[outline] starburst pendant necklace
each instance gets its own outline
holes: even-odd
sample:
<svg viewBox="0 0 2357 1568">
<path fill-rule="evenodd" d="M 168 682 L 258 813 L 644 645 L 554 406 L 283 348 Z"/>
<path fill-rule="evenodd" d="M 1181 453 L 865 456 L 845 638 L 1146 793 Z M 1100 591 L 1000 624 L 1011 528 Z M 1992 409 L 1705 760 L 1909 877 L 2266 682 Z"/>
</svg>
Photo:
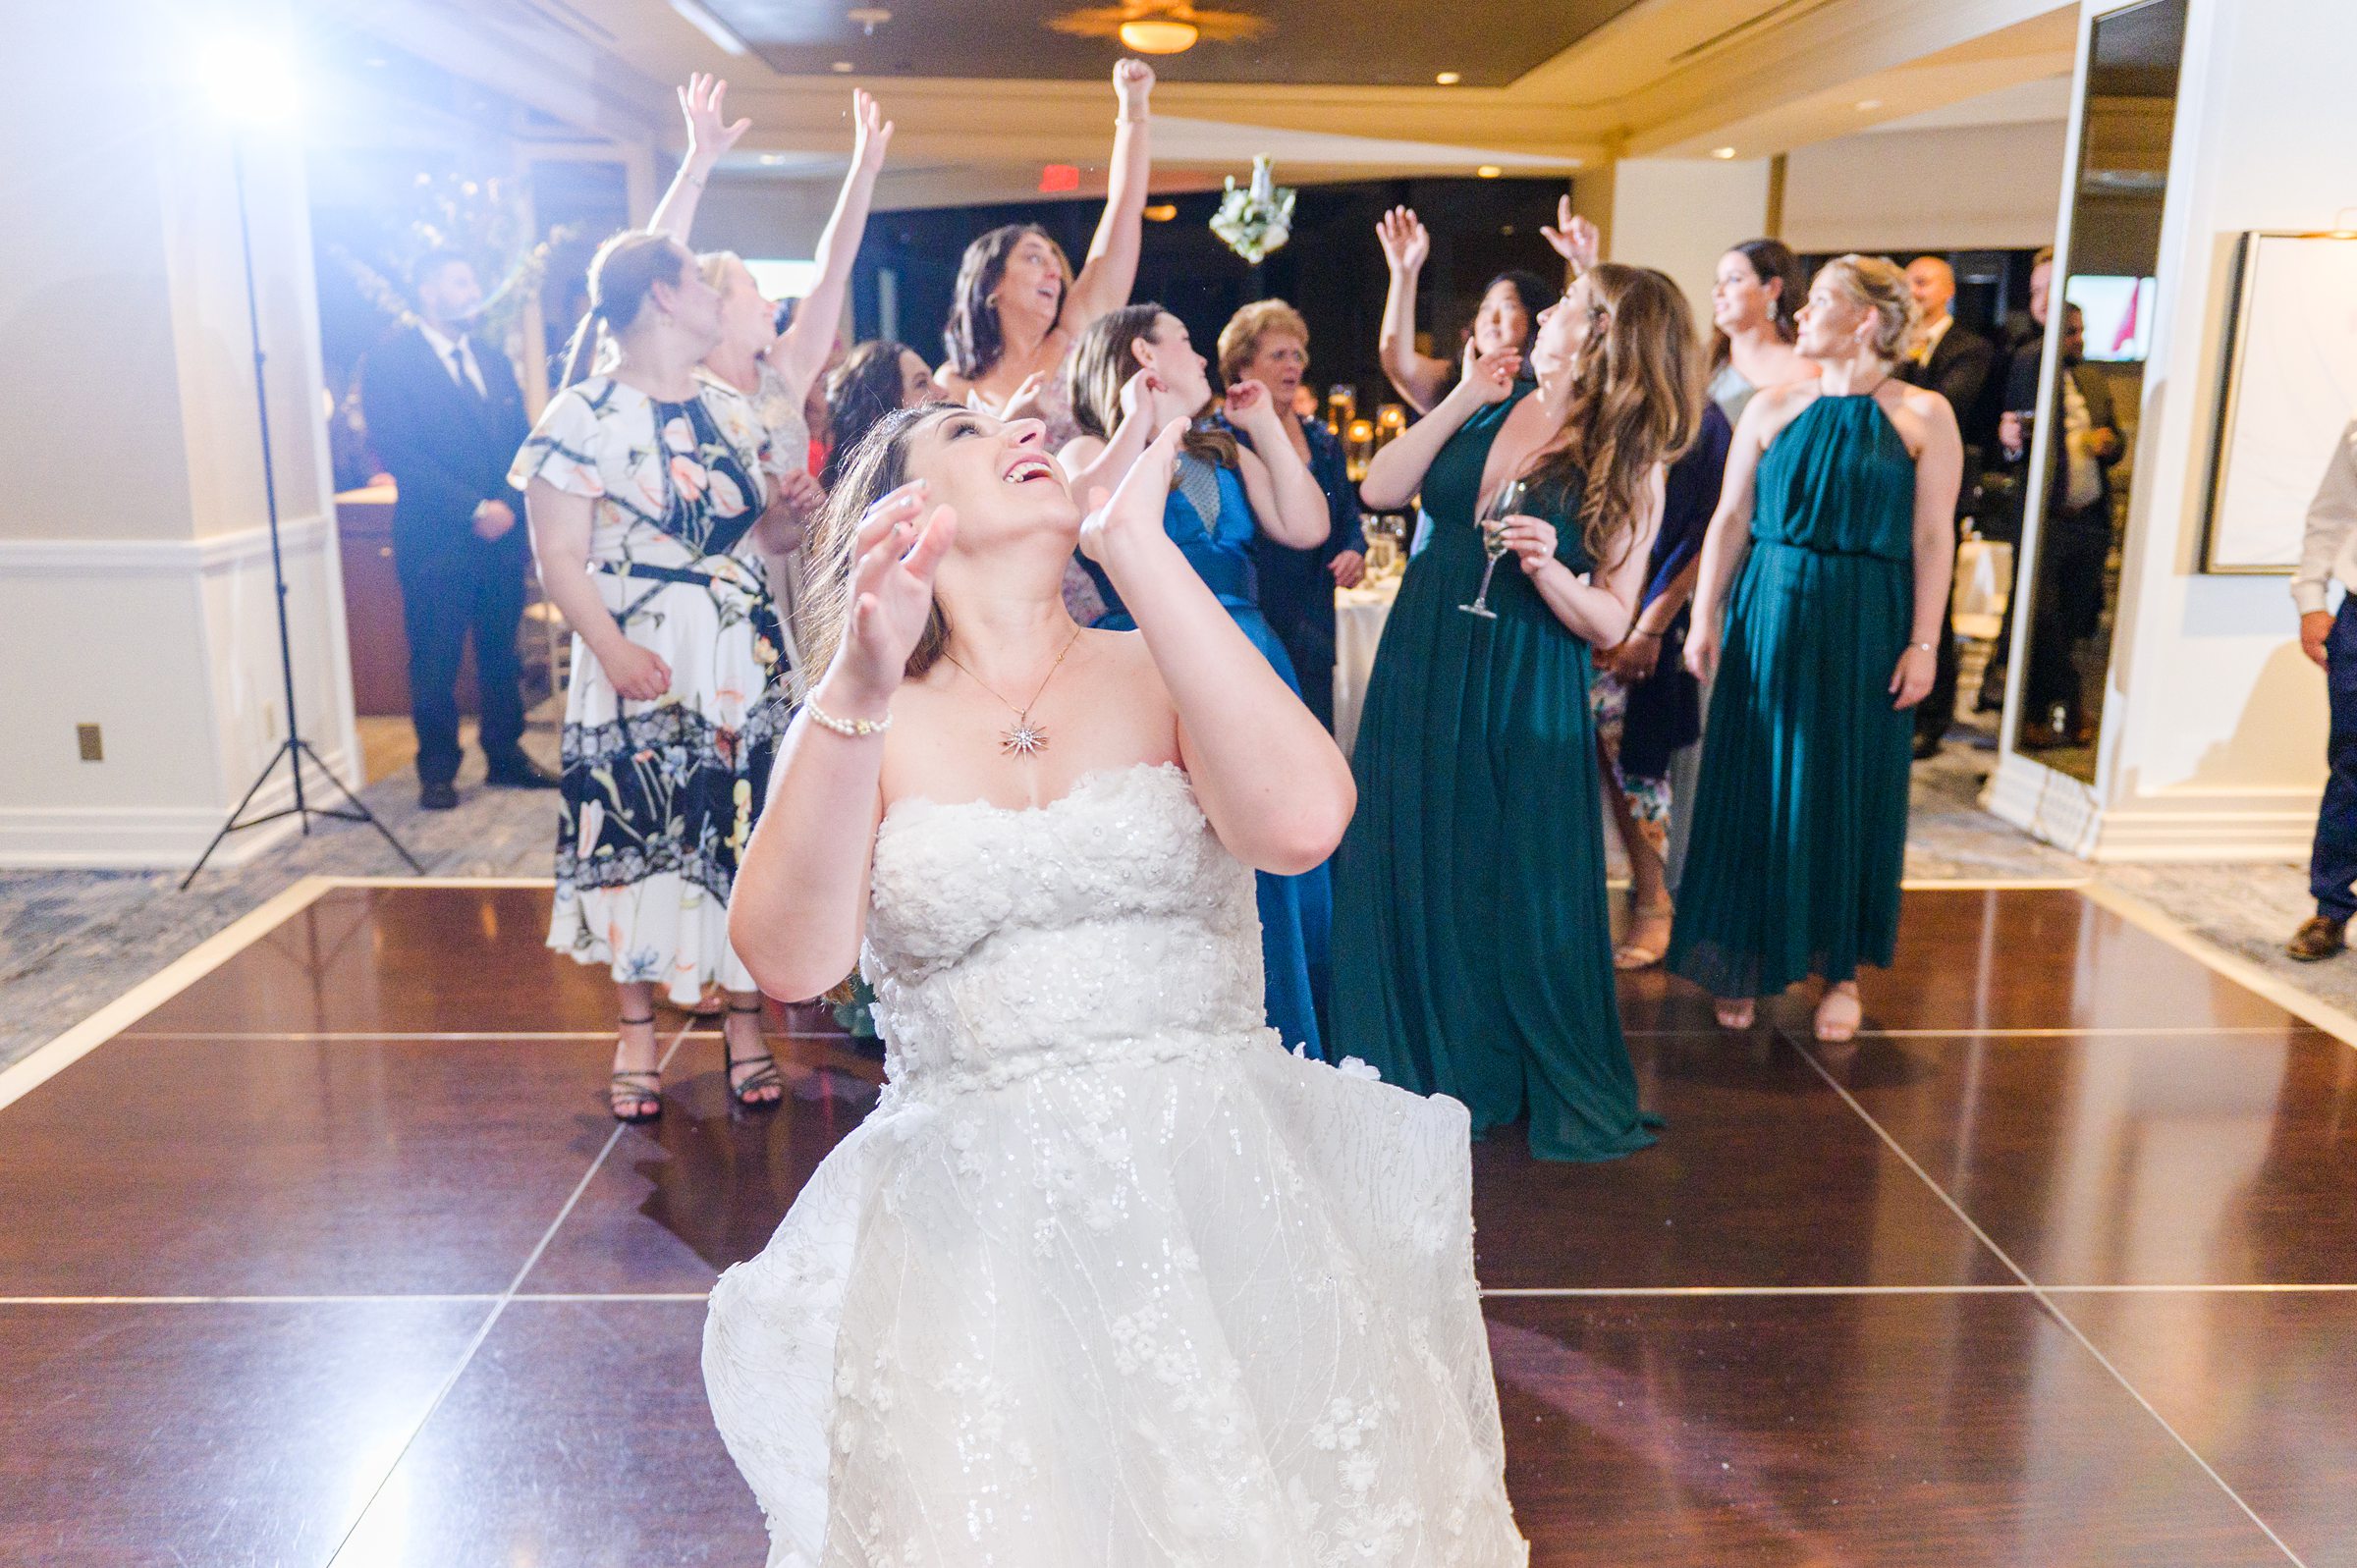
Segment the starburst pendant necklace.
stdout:
<svg viewBox="0 0 2357 1568">
<path fill-rule="evenodd" d="M 1078 638 L 1082 627 L 1075 625 L 1072 635 L 1055 661 L 1029 703 L 1018 708 L 985 682 L 959 659 L 945 651 L 943 656 L 977 685 L 1014 713 L 1014 721 L 1001 733 L 1002 754 L 1025 758 L 1036 756 L 1047 748 L 1049 737 L 1046 729 L 1032 721 L 1030 714 Z"/>
</svg>

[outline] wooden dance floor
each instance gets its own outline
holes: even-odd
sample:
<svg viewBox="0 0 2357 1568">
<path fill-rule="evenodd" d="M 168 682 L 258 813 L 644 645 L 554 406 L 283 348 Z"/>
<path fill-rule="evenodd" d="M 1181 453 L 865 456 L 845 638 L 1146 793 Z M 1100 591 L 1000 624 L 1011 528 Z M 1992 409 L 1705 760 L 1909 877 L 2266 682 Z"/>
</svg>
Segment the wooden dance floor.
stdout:
<svg viewBox="0 0 2357 1568">
<path fill-rule="evenodd" d="M 1669 1119 L 1659 1148 L 1603 1167 L 1537 1165 L 1509 1133 L 1477 1147 L 1478 1243 L 1518 1516 L 1543 1565 L 2357 1565 L 2357 1051 L 2073 889 L 1911 891 L 1900 964 L 1867 982 L 1868 1036 L 1838 1052 L 1809 1046 L 1797 999 L 1748 1042 L 1718 1035 L 1701 998 L 1655 975 L 1628 982 L 1623 1000 L 1647 1100 Z M 772 1019 L 793 1091 L 775 1116 L 728 1114 L 716 1034 L 673 1019 L 665 1118 L 621 1130 L 602 1111 L 612 1002 L 600 978 L 543 950 L 547 891 L 526 886 L 305 884 L 0 1084 L 0 1564 L 326 1568 L 616 1568 L 762 1562 L 761 1520 L 712 1430 L 697 1366 L 704 1292 L 721 1268 L 759 1249 L 814 1164 L 869 1108 L 879 1069 L 802 1013 Z"/>
</svg>

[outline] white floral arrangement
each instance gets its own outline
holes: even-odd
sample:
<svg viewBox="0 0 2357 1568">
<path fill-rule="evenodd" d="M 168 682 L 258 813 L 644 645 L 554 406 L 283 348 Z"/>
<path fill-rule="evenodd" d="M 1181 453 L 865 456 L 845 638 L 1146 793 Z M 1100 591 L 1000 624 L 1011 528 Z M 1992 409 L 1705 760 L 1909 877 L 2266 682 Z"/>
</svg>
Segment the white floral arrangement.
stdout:
<svg viewBox="0 0 2357 1568">
<path fill-rule="evenodd" d="M 1248 188 L 1239 189 L 1233 175 L 1228 178 L 1221 207 L 1210 221 L 1210 229 L 1243 259 L 1255 264 L 1288 242 L 1296 193 L 1292 188 L 1274 188 L 1271 158 L 1256 155 Z"/>
</svg>

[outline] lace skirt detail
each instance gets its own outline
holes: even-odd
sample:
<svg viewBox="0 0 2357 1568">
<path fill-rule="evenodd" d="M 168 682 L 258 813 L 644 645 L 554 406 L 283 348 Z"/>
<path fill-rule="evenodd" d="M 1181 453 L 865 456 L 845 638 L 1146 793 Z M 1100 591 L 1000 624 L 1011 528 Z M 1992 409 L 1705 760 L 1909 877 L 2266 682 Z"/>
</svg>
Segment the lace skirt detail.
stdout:
<svg viewBox="0 0 2357 1568">
<path fill-rule="evenodd" d="M 725 1273 L 713 1293 L 703 1366 L 720 1430 L 770 1519 L 773 1568 L 962 1568 L 991 1562 L 1032 1568 L 1507 1568 L 1528 1560 L 1505 1494 L 1497 1402 L 1472 1270 L 1467 1120 L 1463 1108 L 1251 1045 L 1028 1075 L 1002 1088 L 893 1099 L 826 1160 L 764 1253 Z"/>
</svg>

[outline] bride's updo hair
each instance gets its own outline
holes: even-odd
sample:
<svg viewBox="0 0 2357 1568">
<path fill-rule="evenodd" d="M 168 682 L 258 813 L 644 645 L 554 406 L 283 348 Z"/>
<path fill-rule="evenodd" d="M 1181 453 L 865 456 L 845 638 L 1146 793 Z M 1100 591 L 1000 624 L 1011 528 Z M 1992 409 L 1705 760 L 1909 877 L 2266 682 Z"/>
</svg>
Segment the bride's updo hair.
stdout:
<svg viewBox="0 0 2357 1568">
<path fill-rule="evenodd" d="M 909 481 L 905 449 L 917 426 L 930 415 L 959 411 L 962 406 L 937 401 L 886 412 L 866 432 L 846 459 L 814 528 L 808 552 L 803 612 L 796 629 L 807 677 L 815 684 L 843 643 L 853 605 L 850 583 L 857 532 L 861 518 L 876 502 Z M 908 678 L 920 677 L 942 657 L 950 640 L 950 622 L 937 598 L 904 669 Z"/>
<path fill-rule="evenodd" d="M 1872 351 L 1884 361 L 1894 362 L 1912 348 L 1918 331 L 1919 314 L 1903 271 L 1888 258 L 1848 252 L 1826 264 L 1823 275 L 1851 301 L 1873 312 L 1878 321 L 1871 343 Z"/>
</svg>

